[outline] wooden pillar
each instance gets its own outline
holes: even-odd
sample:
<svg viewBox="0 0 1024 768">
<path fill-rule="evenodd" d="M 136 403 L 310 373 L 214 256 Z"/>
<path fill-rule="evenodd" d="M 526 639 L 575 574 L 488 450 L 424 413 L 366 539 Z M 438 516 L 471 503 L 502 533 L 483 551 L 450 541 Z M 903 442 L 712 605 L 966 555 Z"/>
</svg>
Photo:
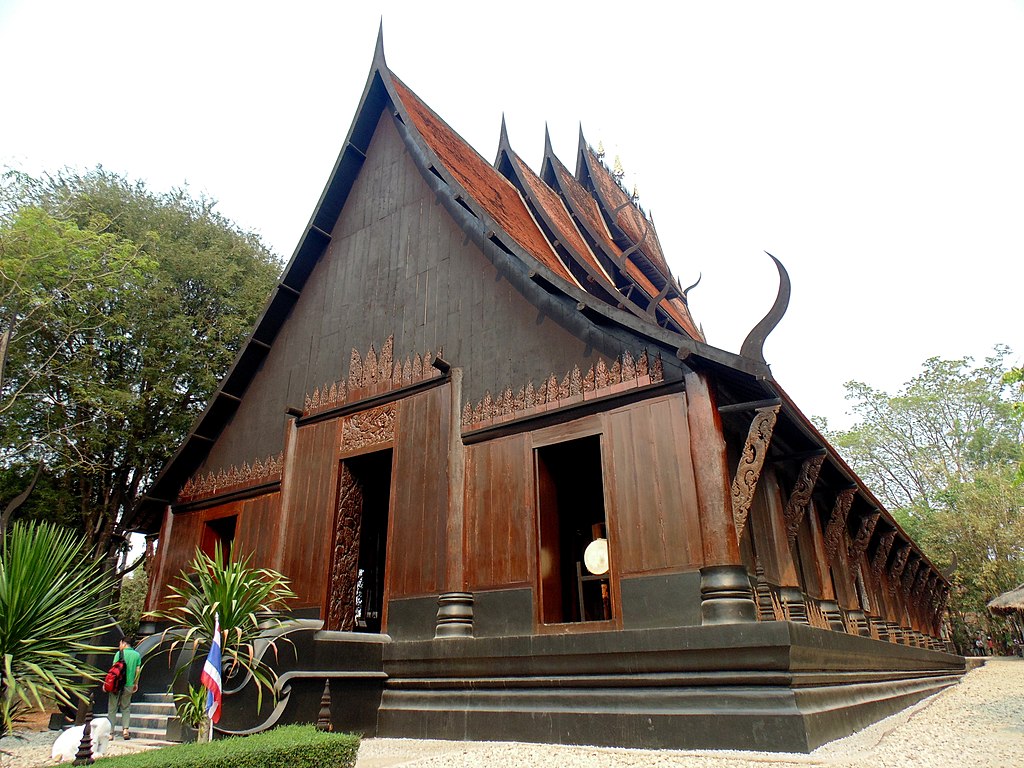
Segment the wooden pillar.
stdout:
<svg viewBox="0 0 1024 768">
<path fill-rule="evenodd" d="M 435 630 L 435 638 L 472 637 L 474 616 L 473 595 L 465 590 L 465 515 L 464 511 L 465 493 L 465 451 L 461 436 L 462 390 L 463 371 L 460 367 L 449 370 L 450 405 L 447 466 L 448 484 L 448 497 L 445 532 L 445 590 L 438 597 L 438 609 Z"/>
<path fill-rule="evenodd" d="M 740 557 L 732 506 L 730 475 L 724 438 L 720 418 L 707 375 L 688 370 L 684 377 L 687 401 L 687 417 L 690 436 L 690 448 L 698 501 L 704 566 L 701 570 L 702 624 L 711 624 L 756 621 L 756 610 L 748 575 Z"/>
<path fill-rule="evenodd" d="M 800 546 L 810 548 L 809 557 L 817 584 L 815 586 L 816 592 L 812 596 L 818 600 L 820 609 L 832 630 L 844 632 L 845 628 L 840 611 L 832 581 L 832 575 L 826 550 L 821 522 L 816 506 L 812 500 L 807 515 L 806 534 L 801 537 Z"/>
</svg>

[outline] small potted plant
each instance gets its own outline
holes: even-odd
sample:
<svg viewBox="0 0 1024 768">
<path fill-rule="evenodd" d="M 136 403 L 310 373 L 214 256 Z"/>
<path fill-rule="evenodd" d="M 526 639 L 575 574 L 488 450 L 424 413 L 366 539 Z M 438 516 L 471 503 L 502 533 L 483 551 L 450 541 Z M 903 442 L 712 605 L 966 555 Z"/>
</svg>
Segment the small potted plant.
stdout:
<svg viewBox="0 0 1024 768">
<path fill-rule="evenodd" d="M 193 742 L 197 740 L 199 733 L 206 719 L 206 710 L 207 692 L 204 687 L 196 687 L 190 684 L 187 693 L 175 694 L 178 725 L 180 729 L 179 739 L 172 739 L 171 728 L 168 728 L 168 740 L 179 740 L 183 742 Z"/>
</svg>

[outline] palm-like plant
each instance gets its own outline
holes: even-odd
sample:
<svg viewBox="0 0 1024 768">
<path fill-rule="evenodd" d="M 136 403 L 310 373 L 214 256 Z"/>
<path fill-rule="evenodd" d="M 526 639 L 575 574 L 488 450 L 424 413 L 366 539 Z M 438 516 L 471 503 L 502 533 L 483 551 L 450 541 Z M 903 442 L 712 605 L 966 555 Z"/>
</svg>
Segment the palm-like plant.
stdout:
<svg viewBox="0 0 1024 768">
<path fill-rule="evenodd" d="M 26 708 L 44 708 L 45 697 L 73 707 L 75 699 L 84 701 L 88 690 L 102 673 L 75 655 L 108 651 L 90 643 L 104 630 L 112 625 L 104 599 L 112 590 L 112 582 L 91 563 L 74 532 L 45 523 L 16 523 L 0 544 L 0 651 L 4 660 L 0 673 L 0 736 L 10 728 L 15 717 Z"/>
<path fill-rule="evenodd" d="M 170 587 L 170 601 L 175 604 L 167 611 L 154 612 L 153 617 L 171 622 L 163 637 L 172 636 L 171 650 L 190 645 L 195 655 L 209 651 L 217 614 L 220 620 L 222 657 L 228 676 L 243 673 L 255 682 L 260 708 L 264 688 L 272 691 L 277 675 L 263 660 L 261 642 L 277 653 L 277 644 L 270 634 L 283 624 L 282 611 L 295 596 L 290 588 L 288 579 L 277 571 L 250 567 L 251 556 L 238 561 L 225 560 L 219 544 L 211 557 L 197 549 L 195 557 L 181 574 L 178 583 Z"/>
</svg>

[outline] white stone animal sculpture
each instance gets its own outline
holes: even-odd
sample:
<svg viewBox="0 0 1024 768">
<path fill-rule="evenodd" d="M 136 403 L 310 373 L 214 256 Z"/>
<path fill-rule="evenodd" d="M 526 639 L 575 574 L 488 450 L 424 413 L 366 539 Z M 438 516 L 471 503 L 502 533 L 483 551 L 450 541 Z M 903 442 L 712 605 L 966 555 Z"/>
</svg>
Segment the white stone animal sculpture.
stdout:
<svg viewBox="0 0 1024 768">
<path fill-rule="evenodd" d="M 55 741 L 51 753 L 51 758 L 60 762 L 68 762 L 74 760 L 79 748 L 83 735 L 84 725 L 79 725 L 68 729 L 62 732 Z M 111 739 L 111 723 L 107 718 L 101 717 L 91 720 L 91 733 L 94 757 L 104 755 L 107 746 Z"/>
</svg>

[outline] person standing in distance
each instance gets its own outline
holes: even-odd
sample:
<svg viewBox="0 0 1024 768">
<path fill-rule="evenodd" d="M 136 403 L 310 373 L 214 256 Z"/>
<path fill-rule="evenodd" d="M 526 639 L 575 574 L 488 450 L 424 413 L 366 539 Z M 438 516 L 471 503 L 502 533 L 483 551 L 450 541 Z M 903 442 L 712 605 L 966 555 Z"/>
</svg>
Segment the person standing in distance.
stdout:
<svg viewBox="0 0 1024 768">
<path fill-rule="evenodd" d="M 122 690 L 108 693 L 108 718 L 111 723 L 112 732 L 116 733 L 118 712 L 122 713 L 122 735 L 125 740 L 130 739 L 130 719 L 132 695 L 137 691 L 141 674 L 141 655 L 133 648 L 134 642 L 134 637 L 125 637 L 120 640 L 118 651 L 115 655 L 112 664 L 122 660 L 125 664 L 125 684 Z"/>
</svg>

